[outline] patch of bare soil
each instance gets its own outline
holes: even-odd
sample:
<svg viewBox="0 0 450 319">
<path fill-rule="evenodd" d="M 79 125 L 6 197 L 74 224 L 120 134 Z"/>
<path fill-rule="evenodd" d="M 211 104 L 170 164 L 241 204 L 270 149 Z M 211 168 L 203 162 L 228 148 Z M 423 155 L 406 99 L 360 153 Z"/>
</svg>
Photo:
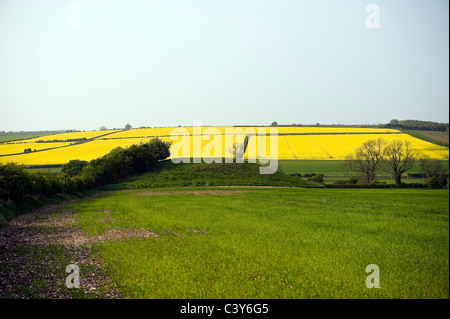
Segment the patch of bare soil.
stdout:
<svg viewBox="0 0 450 319">
<path fill-rule="evenodd" d="M 182 194 L 187 194 L 202 195 L 206 194 L 215 195 L 234 195 L 234 194 L 247 192 L 249 191 L 243 190 L 197 190 L 193 191 L 178 191 L 156 192 L 145 192 L 139 193 L 136 195 L 153 196 L 167 195 Z"/>
<path fill-rule="evenodd" d="M 80 228 L 76 226 L 77 220 L 76 214 L 71 211 L 58 212 L 66 206 L 76 201 L 69 201 L 62 204 L 48 206 L 20 216 L 12 220 L 9 225 L 0 229 L 0 298 L 76 298 L 80 297 L 97 298 L 120 298 L 120 293 L 117 287 L 106 274 L 105 266 L 100 264 L 100 256 L 92 250 L 92 243 L 131 238 L 143 238 L 158 237 L 155 233 L 142 229 L 110 229 L 101 235 L 87 238 Z M 68 289 L 65 285 L 65 280 L 69 274 L 65 272 L 65 267 L 70 264 L 77 264 L 80 269 L 80 289 Z"/>
</svg>

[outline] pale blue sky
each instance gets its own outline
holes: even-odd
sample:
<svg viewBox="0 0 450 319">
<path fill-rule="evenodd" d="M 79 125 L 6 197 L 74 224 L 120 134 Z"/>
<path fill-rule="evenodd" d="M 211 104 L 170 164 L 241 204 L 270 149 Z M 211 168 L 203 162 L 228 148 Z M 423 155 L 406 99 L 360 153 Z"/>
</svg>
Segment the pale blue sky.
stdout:
<svg viewBox="0 0 450 319">
<path fill-rule="evenodd" d="M 104 124 L 107 128 L 122 127 L 128 122 L 134 127 L 189 125 L 195 120 L 201 120 L 203 125 L 264 125 L 276 121 L 280 124 L 301 123 L 305 124 L 324 123 L 361 124 L 384 123 L 394 118 L 449 122 L 449 2 L 442 0 L 276 0 L 69 0 L 0 0 L 0 130 L 97 129 Z M 369 29 L 366 25 L 366 6 L 372 3 L 380 8 L 380 29 Z M 79 8 L 79 28 L 68 28 L 66 8 L 71 3 Z"/>
</svg>

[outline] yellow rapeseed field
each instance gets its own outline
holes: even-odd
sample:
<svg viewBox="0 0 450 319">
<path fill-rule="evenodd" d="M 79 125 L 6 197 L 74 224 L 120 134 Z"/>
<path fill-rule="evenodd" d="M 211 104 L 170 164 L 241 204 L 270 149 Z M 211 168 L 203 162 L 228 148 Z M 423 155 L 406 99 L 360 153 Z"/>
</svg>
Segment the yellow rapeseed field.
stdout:
<svg viewBox="0 0 450 319">
<path fill-rule="evenodd" d="M 421 154 L 425 154 L 432 158 L 441 159 L 448 157 L 449 152 L 448 148 L 430 143 L 413 137 L 407 134 L 345 134 L 343 135 L 297 135 L 285 136 L 285 139 L 279 138 L 279 159 L 293 159 L 338 160 L 343 160 L 347 154 L 351 153 L 366 140 L 373 139 L 382 138 L 389 142 L 395 139 L 407 140 L 411 142 L 415 151 Z"/>
<path fill-rule="evenodd" d="M 398 132 L 397 130 L 389 129 L 361 128 L 345 128 L 323 127 L 276 127 L 278 134 L 310 134 L 343 133 L 391 133 Z M 189 134 L 193 135 L 193 127 L 181 127 L 179 128 L 148 128 L 136 129 L 117 131 L 117 132 L 107 136 L 104 138 L 123 138 L 146 137 L 166 136 L 170 136 L 174 129 L 180 129 L 185 130 Z M 205 126 L 200 129 L 202 134 L 206 134 L 207 131 L 212 129 L 220 131 L 221 134 L 225 134 L 227 130 L 237 130 L 242 129 L 245 133 L 245 131 L 258 133 L 259 130 L 268 132 L 269 127 L 232 127 L 228 126 L 214 127 L 209 127 Z"/>
<path fill-rule="evenodd" d="M 133 144 L 138 144 L 142 142 L 146 142 L 150 139 L 142 140 L 144 139 L 113 139 L 111 140 L 96 140 L 86 143 L 73 145 L 68 147 L 32 153 L 10 156 L 0 157 L 0 162 L 6 163 L 7 162 L 13 162 L 26 165 L 42 165 L 61 164 L 66 163 L 72 159 L 76 159 L 89 161 L 106 154 L 116 147 L 120 146 L 123 147 L 127 147 Z"/>
<path fill-rule="evenodd" d="M 113 131 L 96 131 L 59 134 L 7 144 L 0 144 L 0 163 L 13 162 L 26 165 L 43 165 L 67 163 L 70 159 L 91 160 L 106 154 L 116 147 L 126 147 L 148 141 L 152 138 L 158 136 L 165 141 L 169 141 L 174 129 L 181 135 L 202 132 L 202 134 L 213 134 L 212 139 L 217 139 L 217 148 L 223 151 L 218 153 L 227 157 L 232 157 L 230 140 L 225 135 L 226 130 L 234 129 L 234 133 L 242 129 L 243 135 L 251 135 L 248 149 L 244 158 L 267 157 L 282 159 L 335 160 L 343 160 L 347 154 L 352 152 L 366 140 L 381 137 L 389 141 L 396 139 L 409 140 L 417 152 L 438 159 L 448 159 L 449 150 L 445 147 L 436 145 L 413 137 L 395 130 L 381 129 L 357 128 L 309 127 L 278 127 L 278 154 L 270 154 L 270 137 L 266 136 L 267 150 L 261 149 L 257 143 L 254 133 L 263 132 L 269 133 L 269 127 L 244 127 L 240 128 L 226 127 L 211 128 L 207 127 L 198 128 L 186 127 L 185 128 L 150 128 Z M 185 157 L 185 155 L 195 157 L 211 157 L 218 155 L 209 152 L 212 145 L 209 140 L 200 140 L 201 147 L 195 147 L 199 139 L 194 140 L 194 136 L 188 136 L 184 138 L 180 137 L 172 142 L 172 157 Z M 77 144 L 55 149 L 10 156 L 1 156 L 7 154 L 22 153 L 25 148 L 38 149 L 67 145 L 71 143 L 35 143 L 36 140 L 60 140 L 75 139 L 84 137 L 94 140 L 81 144 Z M 184 145 L 180 142 L 184 140 Z"/>
<path fill-rule="evenodd" d="M 36 150 L 37 151 L 45 149 L 53 148 L 70 145 L 71 144 L 67 142 L 63 143 L 55 142 L 57 143 L 34 143 L 20 141 L 23 143 L 6 143 L 0 144 L 0 155 L 5 154 L 9 154 L 24 153 L 25 148 L 26 149 L 31 149 L 32 151 Z M 0 163 L 1 161 L 1 156 L 0 158 Z"/>
</svg>

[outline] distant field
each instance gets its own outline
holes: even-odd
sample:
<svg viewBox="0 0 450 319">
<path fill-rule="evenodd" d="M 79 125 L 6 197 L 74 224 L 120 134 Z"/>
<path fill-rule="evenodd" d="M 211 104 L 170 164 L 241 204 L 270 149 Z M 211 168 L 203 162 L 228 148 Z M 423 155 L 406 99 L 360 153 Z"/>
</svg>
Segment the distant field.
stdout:
<svg viewBox="0 0 450 319">
<path fill-rule="evenodd" d="M 51 148 L 57 148 L 70 145 L 71 144 L 67 142 L 61 143 L 39 143 L 25 142 L 21 142 L 23 143 L 7 144 L 0 144 L 0 154 L 7 154 L 24 153 L 25 148 L 26 149 L 31 149 L 33 153 L 35 150 L 38 151 Z M 26 153 L 28 154 L 26 155 L 30 154 L 32 153 Z M 0 158 L 0 163 L 1 161 L 1 156 Z"/>
<path fill-rule="evenodd" d="M 279 127 L 278 132 L 278 154 L 268 154 L 269 157 L 285 160 L 291 159 L 306 160 L 324 160 L 339 161 L 344 159 L 346 155 L 352 152 L 366 140 L 380 137 L 389 141 L 396 139 L 409 140 L 416 150 L 433 158 L 442 159 L 448 159 L 448 148 L 430 143 L 400 132 L 396 130 L 385 129 L 308 127 Z M 42 165 L 63 164 L 73 159 L 85 160 L 89 161 L 106 154 L 116 147 L 125 147 L 147 141 L 152 138 L 159 137 L 166 141 L 170 141 L 170 134 L 177 130 L 180 135 L 191 135 L 184 143 L 182 148 L 190 150 L 190 157 L 197 157 L 202 155 L 210 140 L 206 139 L 201 141 L 201 147 L 194 149 L 194 139 L 196 133 L 192 127 L 185 128 L 165 128 L 120 130 L 80 132 L 58 134 L 22 141 L 28 143 L 34 143 L 39 140 L 50 141 L 55 140 L 64 141 L 87 138 L 87 143 L 77 144 L 62 148 L 11 156 L 5 156 L 11 152 L 0 148 L 0 162 L 4 163 L 11 162 L 27 165 Z M 241 130 L 241 134 L 250 136 L 247 151 L 243 157 L 265 156 L 265 150 L 261 148 L 254 134 L 261 130 L 269 134 L 269 127 L 240 127 L 220 127 L 214 128 L 202 127 L 203 134 L 212 134 L 214 141 L 219 138 L 222 153 L 219 157 L 232 157 L 231 150 L 232 144 L 225 135 L 227 129 Z M 179 148 L 170 155 L 173 157 L 184 157 Z M 183 140 L 180 138 L 173 141 L 174 145 Z M 22 145 L 16 145 L 16 150 L 22 149 Z M 267 145 L 269 145 L 269 138 L 267 137 Z M 249 155 L 253 149 L 253 155 Z"/>
<path fill-rule="evenodd" d="M 430 131 L 420 130 L 419 130 L 412 131 L 435 140 L 438 141 L 448 144 L 449 144 L 449 132 L 443 131 Z"/>
<path fill-rule="evenodd" d="M 43 138 L 38 138 L 32 139 L 27 142 L 35 142 L 39 140 L 45 141 L 60 140 L 62 141 L 67 140 L 84 139 L 82 138 L 91 139 L 106 135 L 119 131 L 120 130 L 107 130 L 103 131 L 93 131 L 77 132 L 73 132 L 57 134 L 47 136 Z"/>
<path fill-rule="evenodd" d="M 36 133 L 37 134 L 23 134 L 5 135 L 0 135 L 0 143 L 14 141 L 27 139 L 31 139 L 35 138 L 49 135 L 48 133 L 44 133 L 40 134 Z"/>
<path fill-rule="evenodd" d="M 322 173 L 327 176 L 339 176 L 350 175 L 355 174 L 344 167 L 344 161 L 313 160 L 282 160 L 278 162 L 283 173 L 289 174 L 300 173 L 300 174 L 311 173 Z M 407 171 L 406 174 L 409 173 L 415 174 L 421 172 L 420 163 L 416 162 L 411 170 Z M 442 160 L 443 168 L 449 171 L 449 160 Z"/>
<path fill-rule="evenodd" d="M 22 256 L 36 256 L 26 265 L 35 270 L 33 281 L 23 286 L 13 286 L 31 298 L 53 289 L 80 298 L 88 298 L 93 290 L 107 292 L 108 287 L 115 286 L 123 298 L 293 298 L 297 299 L 334 298 L 400 298 L 449 298 L 449 231 L 448 190 L 415 190 L 393 189 L 350 190 L 281 188 L 165 188 L 115 192 L 87 199 L 62 207 L 48 219 L 34 221 L 40 240 L 33 246 L 24 246 L 19 251 Z M 69 291 L 64 287 L 65 267 L 71 263 L 79 264 L 82 289 Z M 380 289 L 368 289 L 365 284 L 368 274 L 365 270 L 368 264 L 376 264 L 380 270 Z M 104 274 L 88 277 L 93 267 L 98 264 Z M 70 246 L 72 242 L 86 243 L 81 246 Z M 57 242 L 70 237 L 70 243 Z"/>
</svg>

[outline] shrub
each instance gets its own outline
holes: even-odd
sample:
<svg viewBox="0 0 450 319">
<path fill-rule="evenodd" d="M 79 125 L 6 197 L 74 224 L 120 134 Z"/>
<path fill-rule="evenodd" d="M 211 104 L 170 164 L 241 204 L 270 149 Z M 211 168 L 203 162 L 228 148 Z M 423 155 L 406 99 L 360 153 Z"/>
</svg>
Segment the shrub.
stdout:
<svg viewBox="0 0 450 319">
<path fill-rule="evenodd" d="M 448 184 L 447 178 L 446 174 L 440 174 L 440 175 L 429 178 L 425 184 L 428 188 L 438 189 L 439 188 L 445 188 Z"/>
<path fill-rule="evenodd" d="M 66 174 L 71 177 L 75 176 L 80 175 L 84 167 L 86 167 L 89 163 L 89 162 L 76 159 L 77 160 L 70 160 L 68 163 L 61 166 L 61 172 Z"/>
<path fill-rule="evenodd" d="M 323 183 L 323 180 L 324 174 L 314 174 L 314 175 L 308 178 L 307 181 L 318 183 Z"/>
<path fill-rule="evenodd" d="M 351 177 L 347 180 L 340 179 L 333 182 L 333 184 L 338 185 L 356 185 L 361 180 L 357 177 L 353 176 L 354 177 Z"/>
<path fill-rule="evenodd" d="M 27 193 L 32 189 L 32 184 L 30 179 L 24 167 L 11 163 L 4 165 L 0 165 L 0 199 L 7 201 L 11 200 L 14 201 L 18 201 L 24 198 Z"/>
</svg>

